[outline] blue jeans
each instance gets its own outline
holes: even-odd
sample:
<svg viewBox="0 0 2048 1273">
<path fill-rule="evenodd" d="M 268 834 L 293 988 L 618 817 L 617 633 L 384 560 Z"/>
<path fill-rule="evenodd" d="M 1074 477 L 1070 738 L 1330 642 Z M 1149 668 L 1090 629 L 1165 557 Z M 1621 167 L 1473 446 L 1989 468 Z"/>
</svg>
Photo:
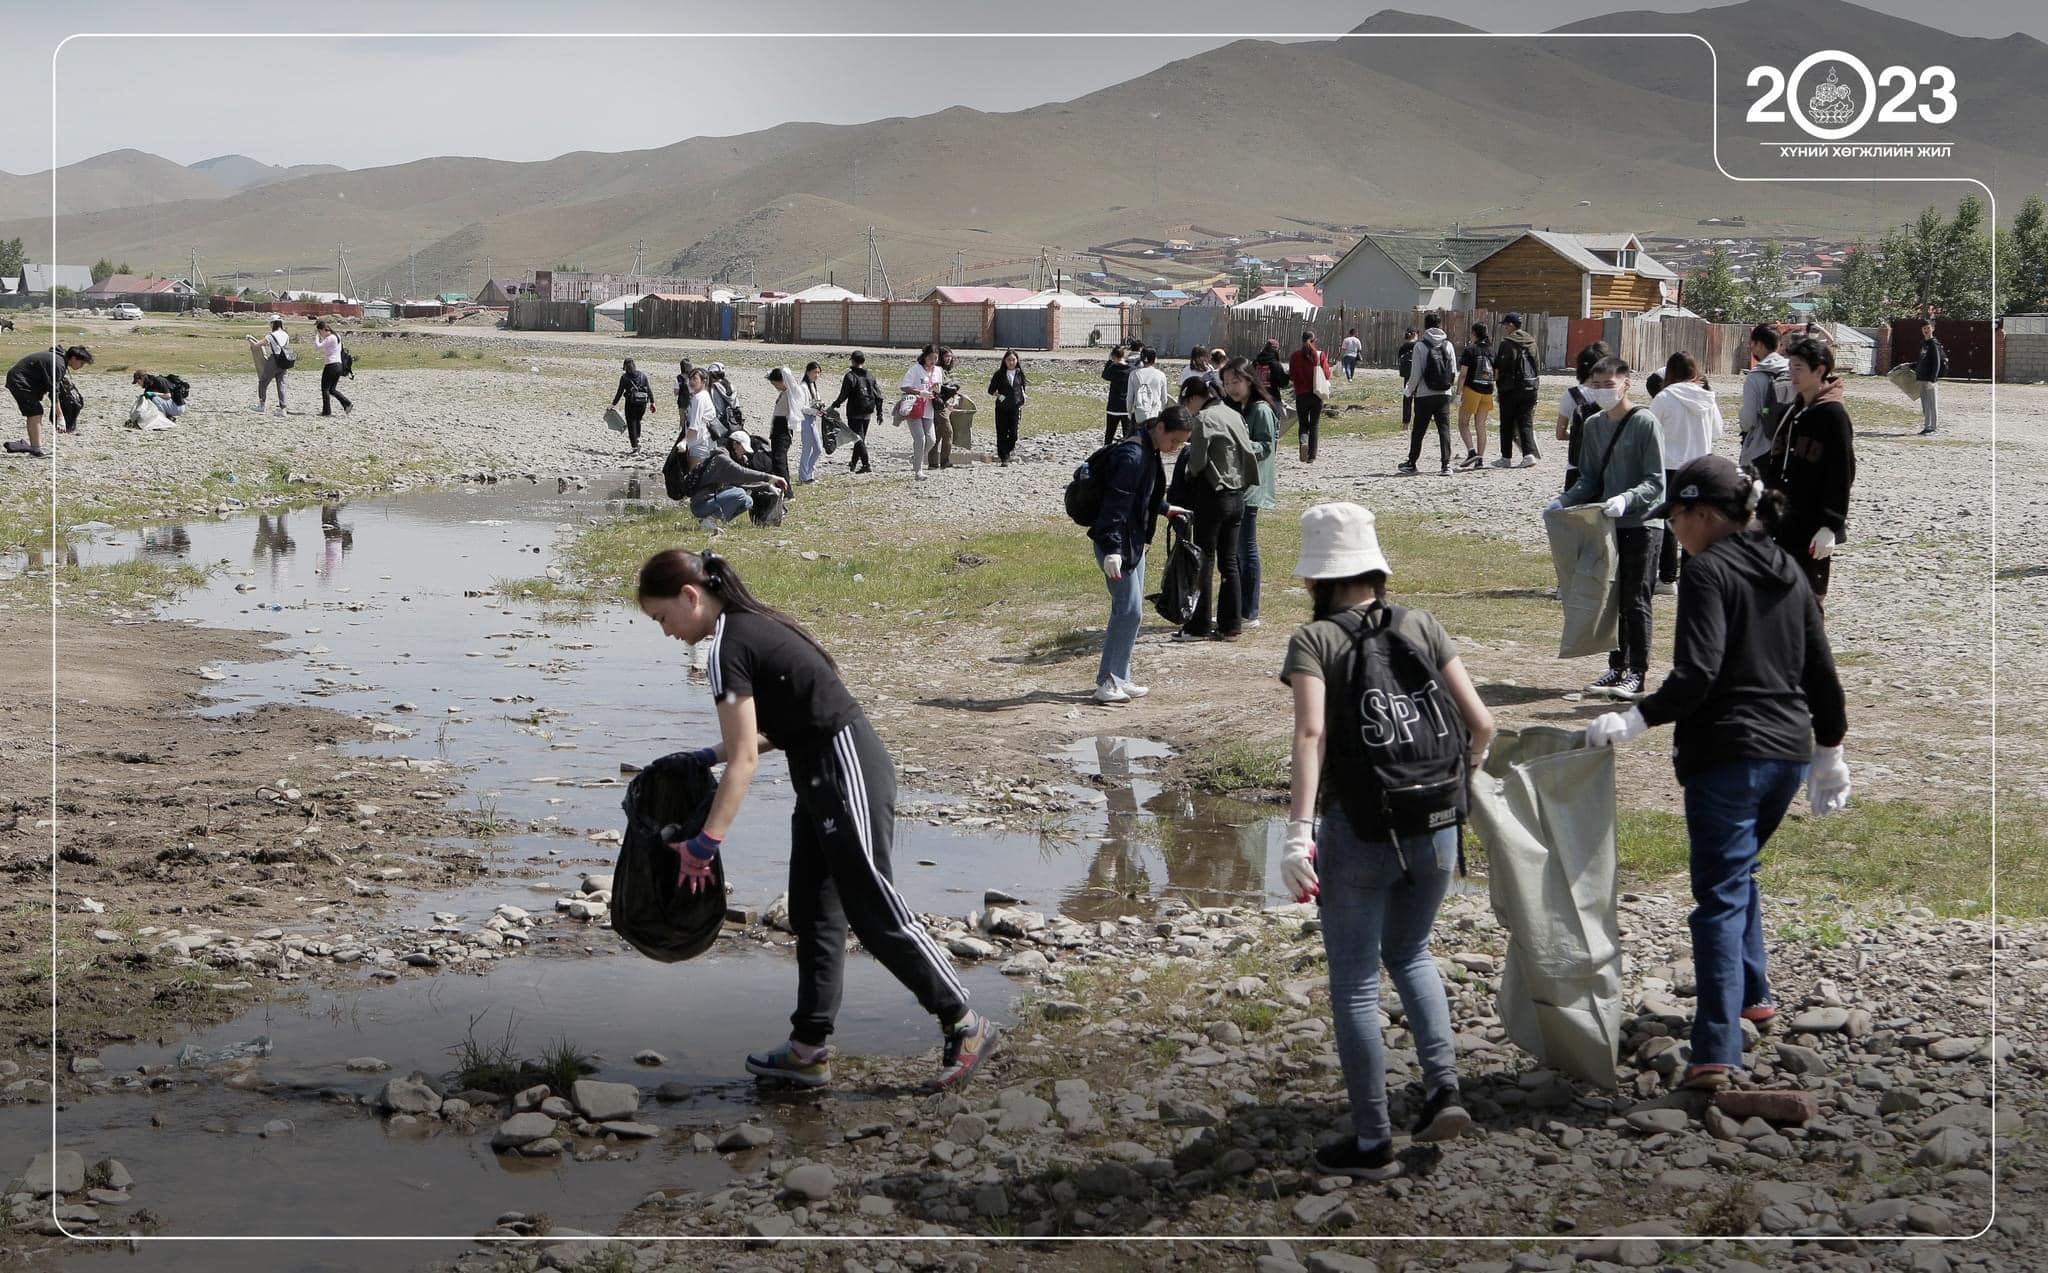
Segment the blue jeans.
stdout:
<svg viewBox="0 0 2048 1273">
<path fill-rule="evenodd" d="M 1457 852 L 1457 829 L 1399 837 L 1395 840 L 1361 841 L 1340 809 L 1333 805 L 1320 824 L 1317 854 L 1323 936 L 1328 960 L 1331 1008 L 1356 1136 L 1365 1144 L 1390 1138 L 1381 1028 L 1378 1019 L 1381 963 L 1385 965 L 1398 991 L 1429 1092 L 1457 1082 L 1456 1055 L 1445 989 L 1428 947 L 1434 920 L 1454 875 Z"/>
<path fill-rule="evenodd" d="M 1358 357 L 1350 356 L 1341 357 L 1342 370 L 1347 380 L 1354 378 L 1355 371 L 1359 361 Z"/>
<path fill-rule="evenodd" d="M 706 495 L 702 494 L 692 499 L 690 509 L 692 516 L 702 519 L 707 517 L 714 518 L 721 522 L 733 521 L 750 510 L 752 505 L 751 495 L 744 488 L 732 487 Z"/>
<path fill-rule="evenodd" d="M 1806 762 L 1790 760 L 1735 760 L 1694 775 L 1684 784 L 1684 804 L 1690 847 L 1690 875 L 1696 906 L 1688 919 L 1693 939 L 1697 996 L 1691 1043 L 1693 1064 L 1742 1065 L 1741 1009 L 1770 1002 L 1757 875 L 1760 850 L 1777 828 L 1806 775 Z"/>
<path fill-rule="evenodd" d="M 1096 683 L 1112 680 L 1131 681 L 1131 660 L 1141 624 L 1144 593 L 1145 562 L 1142 550 L 1135 560 L 1123 562 L 1122 579 L 1113 581 L 1104 578 L 1110 598 L 1110 609 Z M 1095 553 L 1099 568 L 1106 554 L 1097 543 Z"/>
<path fill-rule="evenodd" d="M 1261 576 L 1261 564 L 1257 541 L 1257 520 L 1259 509 L 1248 504 L 1244 511 L 1239 552 L 1239 564 L 1242 619 L 1247 622 L 1258 619 Z"/>
</svg>

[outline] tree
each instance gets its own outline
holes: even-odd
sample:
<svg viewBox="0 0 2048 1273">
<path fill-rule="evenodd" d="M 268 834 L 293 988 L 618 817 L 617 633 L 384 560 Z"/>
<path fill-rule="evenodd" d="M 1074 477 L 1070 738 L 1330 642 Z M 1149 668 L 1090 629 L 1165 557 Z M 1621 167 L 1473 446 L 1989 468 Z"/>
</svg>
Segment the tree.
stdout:
<svg viewBox="0 0 2048 1273">
<path fill-rule="evenodd" d="M 1686 277 L 1681 292 L 1681 299 L 1685 306 L 1711 321 L 1731 321 L 1739 311 L 1741 304 L 1741 285 L 1734 273 L 1729 253 L 1725 245 L 1716 245 L 1705 267 Z"/>
<path fill-rule="evenodd" d="M 94 284 L 102 282 L 117 271 L 112 262 L 103 257 L 91 267 L 91 278 Z"/>
<path fill-rule="evenodd" d="M 2048 305 L 2048 205 L 2037 193 L 2025 198 L 2014 217 L 2009 234 L 2001 234 L 1999 246 L 2000 277 L 1999 300 L 2004 313 L 2035 313 Z"/>
<path fill-rule="evenodd" d="M 1788 285 L 1787 271 L 1782 251 L 1776 240 L 1770 240 L 1751 268 L 1740 300 L 1740 321 L 1752 324 L 1773 323 L 1781 320 L 1785 312 L 1785 295 Z"/>
<path fill-rule="evenodd" d="M 1887 293 L 1887 272 L 1882 250 L 1867 244 L 1860 244 L 1848 251 L 1842 260 L 1839 280 L 1822 294 L 1830 319 L 1854 326 L 1875 326 L 1890 317 L 1891 301 Z"/>
<path fill-rule="evenodd" d="M 0 277 L 14 278 L 19 276 L 25 263 L 25 250 L 22 238 L 17 237 L 0 242 Z"/>
</svg>

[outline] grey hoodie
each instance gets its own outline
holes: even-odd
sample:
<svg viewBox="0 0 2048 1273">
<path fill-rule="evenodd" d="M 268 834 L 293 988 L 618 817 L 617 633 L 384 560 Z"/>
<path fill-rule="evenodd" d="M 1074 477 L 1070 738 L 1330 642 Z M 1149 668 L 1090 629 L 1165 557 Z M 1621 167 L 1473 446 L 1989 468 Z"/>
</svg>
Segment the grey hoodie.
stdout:
<svg viewBox="0 0 2048 1273">
<path fill-rule="evenodd" d="M 1452 352 L 1453 384 L 1451 388 L 1440 390 L 1431 387 L 1424 382 L 1424 370 L 1434 347 L 1448 345 L 1448 335 L 1440 327 L 1431 327 L 1426 330 L 1414 350 L 1410 373 L 1404 389 L 1404 395 L 1413 398 L 1448 396 L 1456 390 L 1456 353 Z"/>
<path fill-rule="evenodd" d="M 1753 463 L 1769 450 L 1771 439 L 1760 429 L 1762 413 L 1775 384 L 1787 386 L 1779 391 L 1789 395 L 1789 382 L 1782 379 L 1789 366 L 1784 355 L 1774 351 L 1763 359 L 1744 376 L 1739 417 L 1739 432 L 1742 439 L 1740 463 Z"/>
</svg>

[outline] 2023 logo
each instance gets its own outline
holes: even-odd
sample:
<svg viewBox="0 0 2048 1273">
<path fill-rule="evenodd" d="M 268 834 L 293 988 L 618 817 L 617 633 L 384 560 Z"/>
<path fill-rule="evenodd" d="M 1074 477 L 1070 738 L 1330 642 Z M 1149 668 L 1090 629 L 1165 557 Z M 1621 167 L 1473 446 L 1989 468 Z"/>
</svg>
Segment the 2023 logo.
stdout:
<svg viewBox="0 0 2048 1273">
<path fill-rule="evenodd" d="M 1957 108 L 1955 75 L 1947 66 L 1930 66 L 1918 72 L 1901 65 L 1888 66 L 1875 76 L 1857 56 L 1838 50 L 1822 50 L 1803 59 L 1788 75 L 1773 66 L 1758 66 L 1751 69 L 1746 83 L 1752 88 L 1762 85 L 1765 91 L 1751 106 L 1745 120 L 1751 123 L 1784 123 L 1788 113 L 1772 105 L 1782 97 L 1794 123 L 1815 138 L 1834 142 L 1854 135 L 1870 122 L 1874 111 L 1878 122 L 1944 124 L 1954 118 Z M 1802 102 L 1799 88 L 1810 73 L 1823 64 L 1829 64 L 1826 76 Z M 1842 67 L 1860 83 L 1861 93 L 1840 78 Z M 1881 108 L 1877 106 L 1880 88 L 1897 89 Z M 1924 87 L 1929 101 L 1914 103 Z"/>
</svg>

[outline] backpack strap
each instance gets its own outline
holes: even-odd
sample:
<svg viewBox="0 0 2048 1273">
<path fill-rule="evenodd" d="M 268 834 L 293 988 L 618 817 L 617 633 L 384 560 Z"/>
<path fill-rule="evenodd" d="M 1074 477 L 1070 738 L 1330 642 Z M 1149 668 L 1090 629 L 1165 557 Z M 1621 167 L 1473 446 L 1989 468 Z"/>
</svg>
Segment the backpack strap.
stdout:
<svg viewBox="0 0 2048 1273">
<path fill-rule="evenodd" d="M 1619 441 L 1636 415 L 1642 408 L 1638 407 L 1632 409 L 1628 416 L 1625 416 L 1615 430 L 1605 451 L 1597 471 L 1603 487 L 1606 470 Z"/>
</svg>

